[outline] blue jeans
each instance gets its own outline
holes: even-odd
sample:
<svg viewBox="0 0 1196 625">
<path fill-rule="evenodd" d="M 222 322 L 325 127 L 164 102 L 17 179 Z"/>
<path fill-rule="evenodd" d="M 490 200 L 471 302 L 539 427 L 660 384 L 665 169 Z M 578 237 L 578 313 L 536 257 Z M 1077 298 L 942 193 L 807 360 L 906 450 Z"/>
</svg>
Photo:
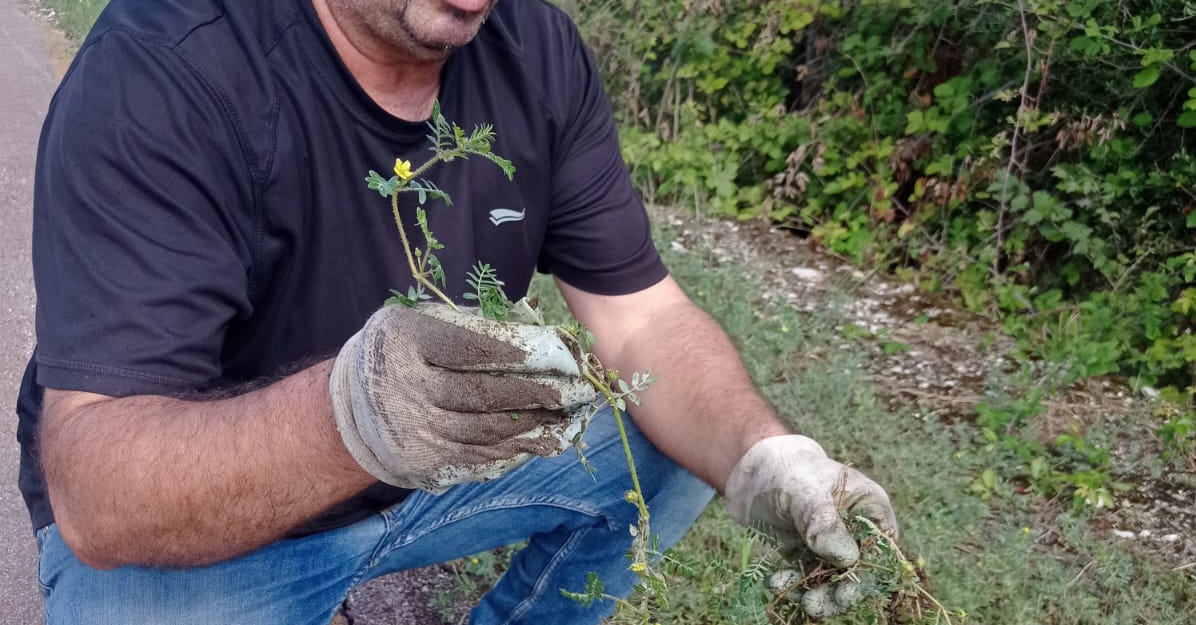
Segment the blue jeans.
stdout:
<svg viewBox="0 0 1196 625">
<path fill-rule="evenodd" d="M 551 459 L 537 458 L 495 481 L 454 487 L 438 497 L 419 490 L 400 504 L 353 525 L 302 538 L 281 541 L 235 559 L 200 568 L 166 570 L 131 566 L 100 572 L 77 561 L 53 524 L 37 533 L 40 552 L 39 580 L 45 595 L 48 625 L 265 625 L 327 625 L 353 586 L 394 571 L 416 568 L 526 540 L 528 545 L 515 555 L 507 572 L 472 612 L 472 624 L 533 623 L 538 625 L 596 623 L 614 610 L 612 602 L 595 603 L 589 609 L 560 595 L 560 589 L 583 591 L 588 572 L 598 573 L 608 594 L 626 596 L 636 583 L 625 556 L 631 540 L 629 526 L 635 523 L 637 509 L 622 498 L 631 485 L 613 416 L 607 411 L 595 416 L 584 438 L 590 446 L 585 455 L 597 472 L 589 475 L 572 451 Z M 708 503 L 713 490 L 663 455 L 628 421 L 634 456 L 661 550 L 676 543 Z"/>
</svg>

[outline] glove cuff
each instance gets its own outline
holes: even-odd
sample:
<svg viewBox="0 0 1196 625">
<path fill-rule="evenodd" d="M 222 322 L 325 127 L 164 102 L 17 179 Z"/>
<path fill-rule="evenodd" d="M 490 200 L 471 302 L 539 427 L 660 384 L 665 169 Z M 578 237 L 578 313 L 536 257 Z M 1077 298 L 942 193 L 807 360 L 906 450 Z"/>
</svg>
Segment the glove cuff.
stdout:
<svg viewBox="0 0 1196 625">
<path fill-rule="evenodd" d="M 361 338 L 363 331 L 359 331 L 346 341 L 334 361 L 329 380 L 329 389 L 330 401 L 337 429 L 345 446 L 360 466 L 378 480 L 394 485 L 401 481 L 388 471 L 376 457 L 358 431 L 353 409 L 352 392 L 353 377 L 351 373 L 353 368 L 358 366 Z"/>
<path fill-rule="evenodd" d="M 725 487 L 725 503 L 730 516 L 741 525 L 751 525 L 751 506 L 757 494 L 765 489 L 760 480 L 767 480 L 772 477 L 760 475 L 761 468 L 766 465 L 776 466 L 778 459 L 801 458 L 826 458 L 827 454 L 815 440 L 801 435 L 779 435 L 762 439 L 754 444 L 741 458 L 732 470 Z"/>
</svg>

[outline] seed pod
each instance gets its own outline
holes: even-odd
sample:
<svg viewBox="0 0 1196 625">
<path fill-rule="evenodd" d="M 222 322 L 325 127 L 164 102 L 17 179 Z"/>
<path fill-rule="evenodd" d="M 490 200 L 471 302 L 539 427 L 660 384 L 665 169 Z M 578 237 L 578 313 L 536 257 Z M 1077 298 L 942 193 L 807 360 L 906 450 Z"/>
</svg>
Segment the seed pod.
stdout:
<svg viewBox="0 0 1196 625">
<path fill-rule="evenodd" d="M 766 586 L 773 595 L 780 595 L 789 592 L 801 581 L 801 576 L 798 571 L 791 569 L 783 569 L 775 572 L 768 577 L 766 581 Z"/>
<path fill-rule="evenodd" d="M 803 609 L 808 616 L 812 618 L 820 618 L 833 615 L 839 613 L 832 599 L 829 586 L 825 586 L 816 587 L 807 591 L 804 595 L 802 602 Z"/>
</svg>

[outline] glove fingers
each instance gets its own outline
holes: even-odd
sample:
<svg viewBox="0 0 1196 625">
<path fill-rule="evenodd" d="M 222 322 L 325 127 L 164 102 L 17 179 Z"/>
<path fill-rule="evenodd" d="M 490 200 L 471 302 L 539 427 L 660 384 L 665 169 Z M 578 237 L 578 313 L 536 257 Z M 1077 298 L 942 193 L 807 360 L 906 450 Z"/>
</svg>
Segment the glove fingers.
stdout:
<svg viewBox="0 0 1196 625">
<path fill-rule="evenodd" d="M 422 306 L 415 309 L 408 309 L 426 318 L 419 331 L 424 334 L 418 337 L 420 355 L 429 363 L 449 369 L 554 374 L 576 376 L 581 374 L 575 356 L 563 342 L 554 327 L 495 321 L 464 311 L 454 311 L 446 306 Z"/>
<path fill-rule="evenodd" d="M 527 410 L 539 408 L 561 409 L 591 402 L 595 399 L 597 393 L 589 383 L 580 378 L 551 375 L 533 375 L 521 374 L 499 375 L 483 372 L 464 372 L 441 369 L 433 369 L 433 378 L 426 386 L 428 399 L 434 406 L 450 411 L 468 413 L 497 412 L 511 410 Z"/>
<path fill-rule="evenodd" d="M 802 533 L 809 548 L 820 558 L 837 568 L 845 568 L 855 564 L 859 557 L 859 546 L 846 527 L 839 515 L 839 508 L 829 492 L 810 493 L 800 501 L 795 499 L 791 504 L 790 512 L 798 529 Z"/>
<path fill-rule="evenodd" d="M 521 454 L 514 457 L 502 458 L 470 464 L 463 463 L 447 466 L 442 466 L 431 469 L 421 476 L 409 487 L 422 489 L 435 494 L 442 493 L 452 486 L 474 482 L 490 481 L 523 464 L 534 456 L 527 454 Z"/>
<path fill-rule="evenodd" d="M 535 452 L 523 439 L 527 437 L 536 438 L 542 430 L 546 430 L 557 424 L 562 428 L 566 426 L 569 418 L 565 412 L 559 410 L 539 409 L 531 409 L 486 413 L 464 414 L 450 414 L 443 417 L 446 421 L 451 419 L 457 425 L 451 429 L 440 433 L 440 438 L 467 448 L 489 449 L 485 452 L 471 451 L 467 453 L 484 453 L 480 457 L 487 460 L 515 453 Z M 546 442 L 539 447 L 547 447 Z"/>
<path fill-rule="evenodd" d="M 436 493 L 441 492 L 450 486 L 494 479 L 538 456 L 555 456 L 561 453 L 564 447 L 555 443 L 556 437 L 531 438 L 514 437 L 497 444 L 462 444 L 454 447 L 456 461 L 427 470 L 427 474 L 412 486 Z"/>
<path fill-rule="evenodd" d="M 897 520 L 887 493 L 877 484 L 853 469 L 847 468 L 848 474 L 846 479 L 844 508 L 851 514 L 865 517 L 877 524 L 878 528 L 897 539 L 898 527 Z"/>
<path fill-rule="evenodd" d="M 512 437 L 496 444 L 482 444 L 471 446 L 478 457 L 491 457 L 498 459 L 528 454 L 545 457 L 554 457 L 559 455 L 567 448 L 553 432 L 555 428 L 551 426 L 547 426 L 524 433 L 524 435 Z"/>
</svg>

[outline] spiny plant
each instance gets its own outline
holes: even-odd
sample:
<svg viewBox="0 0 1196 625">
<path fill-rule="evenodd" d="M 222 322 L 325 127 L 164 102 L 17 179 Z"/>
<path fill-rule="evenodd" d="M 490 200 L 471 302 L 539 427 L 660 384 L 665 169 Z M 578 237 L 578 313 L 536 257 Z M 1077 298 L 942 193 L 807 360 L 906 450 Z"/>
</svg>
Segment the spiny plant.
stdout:
<svg viewBox="0 0 1196 625">
<path fill-rule="evenodd" d="M 832 569 L 808 550 L 803 550 L 788 563 L 794 568 L 781 568 L 765 582 L 775 597 L 767 608 L 773 622 L 787 625 L 807 622 L 811 619 L 834 615 L 834 605 L 849 602 L 856 604 L 855 610 L 885 617 L 885 622 L 916 625 L 953 625 L 964 621 L 966 613 L 948 609 L 932 594 L 922 558 L 908 556 L 891 533 L 883 530 L 865 516 L 853 515 L 842 518 L 860 546 L 860 560 L 846 570 Z"/>
<path fill-rule="evenodd" d="M 414 169 L 411 162 L 396 158 L 393 177 L 385 178 L 372 169 L 364 181 L 389 202 L 408 265 L 415 282 L 405 293 L 394 291 L 387 304 L 410 306 L 436 298 L 457 311 L 458 305 L 444 292 L 447 276 L 435 252 L 445 248 L 430 229 L 425 204 L 436 199 L 451 207 L 452 197 L 433 182 L 419 176 L 437 163 L 478 156 L 493 162 L 512 180 L 516 169 L 511 162 L 490 150 L 496 135 L 491 124 L 478 125 L 469 133 L 445 119 L 437 103 L 429 123 L 432 157 Z M 639 578 L 635 594 L 630 600 L 606 594 L 603 581 L 593 572 L 581 592 L 560 588 L 562 595 L 588 605 L 598 601 L 615 601 L 621 616 L 649 624 L 668 603 L 666 580 L 655 564 L 669 559 L 659 552 L 657 537 L 652 534 L 649 509 L 643 495 L 624 420 L 628 402 L 639 405 L 641 393 L 656 380 L 649 371 L 635 372 L 625 381 L 617 370 L 605 368 L 591 350 L 594 336 L 577 321 L 555 326 L 560 337 L 578 356 L 581 374 L 603 397 L 591 408 L 596 412 L 604 403 L 612 408 L 632 482 L 623 499 L 637 508 L 637 523 L 628 528 L 633 540 L 628 552 L 629 567 Z M 861 562 L 844 572 L 831 569 L 808 553 L 795 564 L 802 568 L 800 576 L 784 568 L 771 578 L 770 584 L 776 592 L 780 579 L 789 581 L 768 609 L 780 622 L 789 623 L 802 614 L 799 590 L 808 597 L 821 592 L 828 581 L 868 579 L 873 582 L 860 586 L 869 598 L 887 595 L 892 607 L 887 613 L 910 612 L 915 618 L 902 622 L 951 624 L 951 614 L 925 589 L 920 561 L 910 562 L 893 539 L 865 518 L 853 517 L 846 520 L 861 545 Z M 479 260 L 467 273 L 465 300 L 477 303 L 479 314 L 490 319 L 546 324 L 533 303 L 525 298 L 512 303 L 493 266 Z M 399 211 L 399 195 L 406 193 L 416 194 L 416 223 L 423 237 L 423 246 L 413 246 Z M 592 471 L 583 454 L 584 446 L 580 432 L 573 441 L 583 466 Z M 750 568 L 759 571 L 774 564 L 762 560 Z M 758 583 L 764 573 L 751 577 Z"/>
<path fill-rule="evenodd" d="M 432 133 L 427 136 L 432 156 L 413 170 L 412 162 L 399 158 L 395 160 L 392 177 L 386 178 L 373 169 L 365 179 L 367 186 L 390 200 L 390 207 L 408 265 L 415 282 L 405 293 L 394 291 L 386 303 L 413 307 L 421 302 L 437 299 L 458 311 L 458 306 L 445 292 L 446 274 L 435 253 L 444 248 L 429 226 L 425 205 L 435 199 L 452 206 L 451 196 L 430 180 L 420 177 L 433 165 L 476 156 L 487 159 L 499 167 L 512 180 L 516 169 L 510 161 L 494 153 L 491 148 L 496 134 L 491 124 L 479 124 L 468 134 L 458 125 L 447 120 L 436 102 L 428 126 Z M 576 321 L 556 326 L 559 336 L 579 357 L 581 374 L 603 397 L 591 409 L 596 412 L 605 404 L 610 406 L 614 415 L 626 458 L 632 485 L 624 499 L 637 508 L 638 523 L 629 529 L 634 539 L 628 554 L 631 568 L 641 579 L 640 587 L 662 598 L 664 590 L 663 576 L 653 569 L 656 552 L 655 541 L 651 534 L 649 511 L 643 495 L 624 420 L 628 402 L 639 405 L 641 393 L 656 380 L 649 371 L 632 373 L 630 383 L 621 378 L 617 370 L 605 368 L 591 350 L 594 336 Z M 471 290 L 463 294 L 463 299 L 477 303 L 479 315 L 498 321 L 510 320 L 545 325 L 542 316 L 526 298 L 514 303 L 506 295 L 503 282 L 490 264 L 479 261 L 467 272 L 466 281 Z M 401 217 L 399 199 L 401 194 L 414 194 L 417 201 L 415 212 L 416 223 L 423 238 L 423 246 L 414 246 Z M 601 596 L 601 582 L 594 576 L 585 593 L 561 592 L 579 598 Z M 592 471 L 583 454 L 584 443 L 579 432 L 573 442 L 583 466 Z"/>
</svg>

